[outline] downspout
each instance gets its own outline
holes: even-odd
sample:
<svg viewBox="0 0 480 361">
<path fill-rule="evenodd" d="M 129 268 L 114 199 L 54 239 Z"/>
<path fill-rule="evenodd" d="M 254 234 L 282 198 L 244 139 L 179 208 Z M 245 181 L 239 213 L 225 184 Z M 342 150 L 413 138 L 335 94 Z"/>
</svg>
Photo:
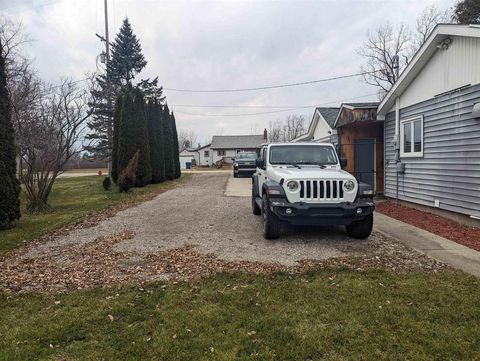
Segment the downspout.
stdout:
<svg viewBox="0 0 480 361">
<path fill-rule="evenodd" d="M 395 139 L 396 151 L 395 155 L 396 177 L 396 200 L 398 203 L 398 199 L 399 189 L 398 191 L 399 177 L 398 164 L 400 161 L 400 113 L 399 115 L 400 109 L 400 99 L 397 94 L 395 101 Z M 395 79 L 395 84 L 398 80 L 399 76 L 399 55 L 395 54 L 393 58 L 393 64 Z"/>
<path fill-rule="evenodd" d="M 399 172 L 397 168 L 397 165 L 400 161 L 400 106 L 400 99 L 397 95 L 397 97 L 395 101 L 395 137 L 395 155 L 396 177 L 396 201 L 398 202 L 399 196 L 398 198 L 399 192 Z"/>
</svg>

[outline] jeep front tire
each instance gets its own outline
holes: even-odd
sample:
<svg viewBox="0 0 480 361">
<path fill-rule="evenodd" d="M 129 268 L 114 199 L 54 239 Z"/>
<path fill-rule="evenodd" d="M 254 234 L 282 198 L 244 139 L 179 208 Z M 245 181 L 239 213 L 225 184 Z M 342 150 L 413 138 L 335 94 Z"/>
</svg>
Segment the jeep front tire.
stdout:
<svg viewBox="0 0 480 361">
<path fill-rule="evenodd" d="M 275 239 L 279 237 L 281 224 L 275 214 L 273 214 L 270 208 L 268 198 L 265 193 L 262 198 L 262 205 L 263 227 L 263 234 L 266 239 Z"/>
<path fill-rule="evenodd" d="M 345 226 L 346 228 L 347 233 L 350 237 L 358 239 L 364 239 L 370 236 L 373 226 L 373 214 L 371 214 L 367 216 L 367 217 L 360 221 L 357 221 L 353 222 L 349 225 Z"/>
</svg>

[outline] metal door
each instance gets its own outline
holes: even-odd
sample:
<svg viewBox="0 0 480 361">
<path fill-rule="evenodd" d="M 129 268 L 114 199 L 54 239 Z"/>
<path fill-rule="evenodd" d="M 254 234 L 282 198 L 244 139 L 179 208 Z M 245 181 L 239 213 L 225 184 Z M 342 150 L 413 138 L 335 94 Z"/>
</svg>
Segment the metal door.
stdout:
<svg viewBox="0 0 480 361">
<path fill-rule="evenodd" d="M 363 182 L 369 184 L 374 188 L 375 186 L 375 139 L 356 139 L 354 146 L 354 174 L 356 178 L 359 182 Z"/>
</svg>

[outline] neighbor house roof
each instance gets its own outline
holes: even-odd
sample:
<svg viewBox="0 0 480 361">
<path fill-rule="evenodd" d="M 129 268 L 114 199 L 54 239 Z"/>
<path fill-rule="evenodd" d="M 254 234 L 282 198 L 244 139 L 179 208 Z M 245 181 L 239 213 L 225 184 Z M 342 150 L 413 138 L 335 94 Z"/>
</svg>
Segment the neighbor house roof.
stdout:
<svg viewBox="0 0 480 361">
<path fill-rule="evenodd" d="M 316 109 L 322 116 L 331 128 L 333 129 L 336 118 L 339 112 L 340 108 L 336 107 L 317 107 Z"/>
<path fill-rule="evenodd" d="M 454 36 L 471 37 L 476 38 L 480 37 L 480 25 L 475 25 L 438 24 L 434 29 L 424 43 L 416 53 L 402 73 L 396 83 L 395 83 L 379 105 L 377 114 L 383 118 L 390 109 L 394 106 L 396 98 L 405 91 L 405 90 L 416 77 L 434 54 L 438 50 L 437 46 L 444 40 L 450 36 Z"/>
<path fill-rule="evenodd" d="M 359 108 L 366 108 L 377 107 L 379 104 L 379 102 L 365 102 L 361 103 L 342 103 L 342 106 L 345 106 L 358 109 Z"/>
<path fill-rule="evenodd" d="M 332 130 L 333 129 L 334 123 L 339 112 L 340 108 L 334 107 L 317 107 L 314 112 L 313 116 L 308 129 L 306 133 L 299 136 L 292 141 L 308 140 L 312 139 L 320 117 L 315 117 L 318 112 Z"/>
<path fill-rule="evenodd" d="M 213 136 L 211 146 L 212 149 L 246 149 L 259 148 L 267 141 L 264 139 L 264 135 L 233 135 L 231 136 Z"/>
<path fill-rule="evenodd" d="M 344 108 L 351 109 L 349 110 L 362 109 L 377 108 L 379 104 L 379 102 L 364 102 L 362 103 L 359 102 L 355 103 L 342 103 L 340 107 L 334 122 L 334 126 L 332 126 L 332 128 L 337 127 L 337 123 L 341 113 L 341 110 Z"/>
</svg>

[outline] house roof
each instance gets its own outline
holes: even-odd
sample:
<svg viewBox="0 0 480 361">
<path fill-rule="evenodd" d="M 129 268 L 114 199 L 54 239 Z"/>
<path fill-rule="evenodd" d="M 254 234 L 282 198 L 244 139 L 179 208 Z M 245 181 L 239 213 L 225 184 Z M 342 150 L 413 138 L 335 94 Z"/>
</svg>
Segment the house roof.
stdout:
<svg viewBox="0 0 480 361">
<path fill-rule="evenodd" d="M 340 110 L 340 108 L 336 107 L 317 107 L 316 109 L 322 116 L 331 128 L 333 128 L 337 116 Z"/>
<path fill-rule="evenodd" d="M 211 146 L 212 149 L 243 149 L 260 148 L 266 141 L 263 134 L 259 135 L 243 135 L 221 136 L 213 136 Z"/>
<path fill-rule="evenodd" d="M 427 39 L 414 56 L 402 73 L 397 81 L 392 87 L 380 104 L 378 108 L 378 115 L 383 118 L 389 110 L 394 106 L 395 101 L 399 95 L 403 93 L 404 91 L 416 77 L 434 54 L 438 50 L 437 45 L 449 36 L 475 37 L 476 38 L 480 37 L 480 25 L 475 25 L 438 24 L 434 29 Z"/>
<path fill-rule="evenodd" d="M 342 105 L 348 106 L 354 108 L 366 108 L 377 107 L 379 104 L 379 102 L 364 102 L 362 103 L 342 103 Z"/>
<path fill-rule="evenodd" d="M 319 118 L 314 115 L 318 112 L 328 125 L 332 129 L 340 108 L 334 107 L 316 107 L 307 132 L 301 135 L 293 140 L 296 141 L 309 140 L 313 138 L 314 131 L 317 126 Z"/>
<path fill-rule="evenodd" d="M 356 103 L 342 103 L 340 108 L 335 119 L 333 128 L 337 126 L 338 119 L 339 119 L 342 108 L 346 108 L 352 110 L 356 109 L 360 109 L 377 108 L 379 104 L 379 102 L 366 102 L 360 103 L 362 102 L 358 102 Z"/>
<path fill-rule="evenodd" d="M 202 149 L 209 147 L 212 144 L 205 144 L 207 145 L 196 147 L 198 148 L 187 148 L 182 150 L 181 152 L 197 152 Z"/>
</svg>

